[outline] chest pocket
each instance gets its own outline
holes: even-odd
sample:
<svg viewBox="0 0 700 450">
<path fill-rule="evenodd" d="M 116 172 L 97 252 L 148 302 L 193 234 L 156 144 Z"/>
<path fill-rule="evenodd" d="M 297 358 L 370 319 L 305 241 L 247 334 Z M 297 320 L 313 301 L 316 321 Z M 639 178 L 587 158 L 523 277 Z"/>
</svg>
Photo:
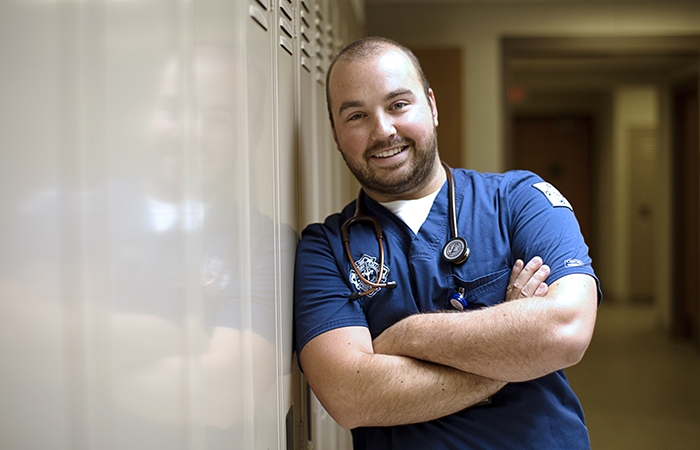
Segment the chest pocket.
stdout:
<svg viewBox="0 0 700 450">
<path fill-rule="evenodd" d="M 483 276 L 471 281 L 465 281 L 455 275 L 451 275 L 450 284 L 454 293 L 459 287 L 464 288 L 464 297 L 467 302 L 467 309 L 472 310 L 495 305 L 503 302 L 506 294 L 506 289 L 510 276 L 511 270 L 508 268 Z M 444 300 L 448 309 L 452 309 L 448 297 Z"/>
</svg>

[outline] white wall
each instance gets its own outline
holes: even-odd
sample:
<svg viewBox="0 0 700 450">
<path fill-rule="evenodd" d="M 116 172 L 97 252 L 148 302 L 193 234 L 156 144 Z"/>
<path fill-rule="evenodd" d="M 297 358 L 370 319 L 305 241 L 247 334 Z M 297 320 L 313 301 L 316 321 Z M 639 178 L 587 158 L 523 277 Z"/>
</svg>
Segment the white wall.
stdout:
<svg viewBox="0 0 700 450">
<path fill-rule="evenodd" d="M 319 175 L 337 172 L 339 163 L 326 131 L 325 109 L 304 110 L 301 94 L 301 0 L 227 0 L 35 1 L 9 0 L 0 3 L 0 375 L 0 446 L 4 449 L 286 449 L 286 414 L 295 403 L 295 423 L 302 419 L 300 379 L 292 358 L 292 271 L 297 232 L 309 219 L 300 206 L 308 202 L 314 220 L 329 210 L 338 210 L 348 190 Z M 361 6 L 347 1 L 305 0 L 311 84 L 322 87 L 315 79 L 339 45 L 361 27 Z M 306 157 L 330 155 L 300 182 L 299 165 Z M 301 187 L 312 181 L 328 198 L 309 198 Z M 304 124 L 313 124 L 304 142 L 299 141 Z M 280 19 L 291 25 L 291 37 L 280 29 Z"/>
<path fill-rule="evenodd" d="M 643 168 L 653 170 L 657 158 L 656 146 L 649 148 L 650 152 L 631 147 L 630 134 L 634 130 L 646 129 L 655 133 L 658 129 L 659 117 L 658 93 L 655 86 L 624 86 L 613 91 L 613 181 L 614 203 L 619 206 L 613 210 L 613 220 L 614 228 L 606 231 L 612 235 L 613 248 L 608 252 L 615 260 L 612 266 L 615 273 L 607 287 L 612 298 L 622 301 L 630 301 L 633 292 L 631 280 L 638 278 L 637 283 L 644 284 L 652 282 L 654 274 L 649 269 L 654 258 L 655 249 L 647 242 L 634 242 L 631 237 L 633 226 L 640 226 L 636 211 L 632 211 L 633 185 L 633 177 L 632 168 L 641 166 L 647 159 L 649 167 Z M 634 260 L 631 256 L 634 251 L 633 246 L 646 249 L 643 259 Z M 653 194 L 653 184 L 657 176 L 648 178 L 649 188 Z M 651 285 L 649 292 L 654 291 Z"/>
</svg>

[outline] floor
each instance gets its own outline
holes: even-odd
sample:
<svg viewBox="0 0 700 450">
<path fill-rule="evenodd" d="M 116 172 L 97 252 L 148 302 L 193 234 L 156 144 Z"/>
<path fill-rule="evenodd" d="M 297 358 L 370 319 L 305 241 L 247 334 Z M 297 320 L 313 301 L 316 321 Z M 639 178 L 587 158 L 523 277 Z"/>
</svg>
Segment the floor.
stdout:
<svg viewBox="0 0 700 450">
<path fill-rule="evenodd" d="M 592 450 L 662 450 L 700 450 L 700 350 L 688 342 L 670 337 L 659 331 L 652 308 L 610 305 L 603 302 L 600 308 L 596 330 L 589 348 L 581 363 L 565 371 L 583 406 L 591 438 Z"/>
</svg>

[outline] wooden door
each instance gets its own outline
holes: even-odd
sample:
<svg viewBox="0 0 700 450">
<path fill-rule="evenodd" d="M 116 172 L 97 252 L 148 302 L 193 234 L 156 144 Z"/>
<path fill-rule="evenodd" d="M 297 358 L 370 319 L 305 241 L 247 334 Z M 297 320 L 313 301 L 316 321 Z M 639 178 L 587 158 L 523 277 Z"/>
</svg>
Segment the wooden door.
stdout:
<svg viewBox="0 0 700 450">
<path fill-rule="evenodd" d="M 457 48 L 431 48 L 427 49 L 411 49 L 418 59 L 434 93 L 439 114 L 438 118 L 439 122 L 438 131 L 439 150 L 441 158 L 453 168 L 466 167 L 467 163 L 463 157 L 462 142 L 462 130 L 463 124 L 462 120 L 461 59 L 461 50 Z"/>
<path fill-rule="evenodd" d="M 584 237 L 590 248 L 592 239 L 591 212 L 591 174 L 592 118 L 587 116 L 553 116 L 549 117 L 516 117 L 514 121 L 513 134 L 514 168 L 532 171 L 557 188 L 569 201 L 573 207 Z"/>
<path fill-rule="evenodd" d="M 700 186 L 698 126 L 698 80 L 694 79 L 691 83 L 678 87 L 674 93 L 674 220 L 674 272 L 675 276 L 674 311 L 673 324 L 675 333 L 697 342 L 700 318 L 700 299 L 697 284 L 700 274 Z"/>
</svg>

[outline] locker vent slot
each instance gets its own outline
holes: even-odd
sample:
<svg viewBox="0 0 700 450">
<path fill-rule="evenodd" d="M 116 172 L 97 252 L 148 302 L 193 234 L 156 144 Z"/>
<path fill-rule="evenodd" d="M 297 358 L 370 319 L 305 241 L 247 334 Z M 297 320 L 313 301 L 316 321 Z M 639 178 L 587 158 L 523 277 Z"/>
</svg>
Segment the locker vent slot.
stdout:
<svg viewBox="0 0 700 450">
<path fill-rule="evenodd" d="M 293 55 L 293 49 L 292 42 L 285 36 L 280 36 L 280 43 L 281 47 L 285 49 L 290 55 Z"/>
<path fill-rule="evenodd" d="M 282 17 L 279 18 L 279 23 L 280 27 L 290 38 L 293 37 L 293 27 L 292 25 L 289 21 Z"/>
<path fill-rule="evenodd" d="M 287 18 L 289 20 L 293 20 L 293 17 L 292 12 L 288 3 L 286 0 L 279 0 L 279 5 L 280 9 Z"/>
<path fill-rule="evenodd" d="M 264 30 L 268 31 L 268 23 L 265 12 L 257 5 L 251 4 L 249 7 L 249 14 Z"/>
</svg>

